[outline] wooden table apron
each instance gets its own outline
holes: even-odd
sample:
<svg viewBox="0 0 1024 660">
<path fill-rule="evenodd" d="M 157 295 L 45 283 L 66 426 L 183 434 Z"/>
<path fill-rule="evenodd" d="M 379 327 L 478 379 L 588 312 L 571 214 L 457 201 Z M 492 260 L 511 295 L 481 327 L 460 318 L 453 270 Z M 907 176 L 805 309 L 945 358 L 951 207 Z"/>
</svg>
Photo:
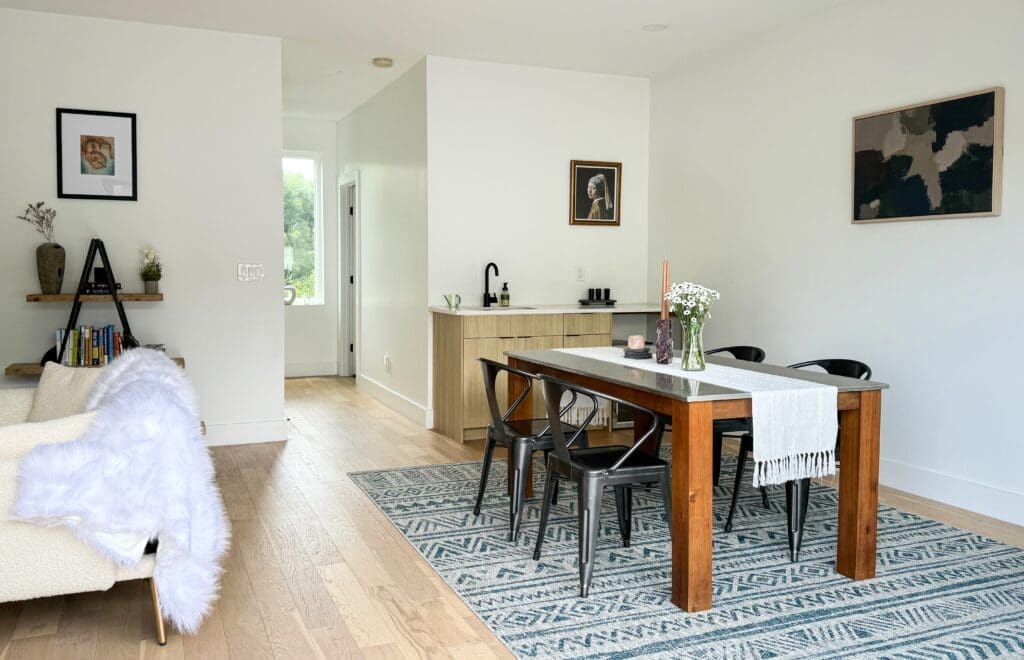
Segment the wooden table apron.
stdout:
<svg viewBox="0 0 1024 660">
<path fill-rule="evenodd" d="M 712 605 L 712 420 L 751 416 L 751 399 L 687 402 L 509 356 L 509 366 L 540 375 L 549 375 L 620 398 L 672 418 L 672 602 L 681 608 L 692 612 L 710 609 Z M 839 392 L 840 432 L 839 518 L 836 569 L 856 581 L 875 577 L 881 390 Z M 528 397 L 516 412 L 516 419 L 533 419 L 532 398 Z M 521 384 L 508 387 L 508 398 L 511 403 L 522 390 Z"/>
</svg>

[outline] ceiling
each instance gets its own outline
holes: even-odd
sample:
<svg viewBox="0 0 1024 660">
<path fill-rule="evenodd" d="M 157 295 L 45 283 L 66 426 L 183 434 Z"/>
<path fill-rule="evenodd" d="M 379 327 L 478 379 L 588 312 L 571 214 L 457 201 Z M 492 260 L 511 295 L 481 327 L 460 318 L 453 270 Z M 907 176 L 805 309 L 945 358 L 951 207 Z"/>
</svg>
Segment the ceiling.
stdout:
<svg viewBox="0 0 1024 660">
<path fill-rule="evenodd" d="M 283 38 L 283 86 L 285 109 L 287 115 L 333 118 L 344 116 L 427 54 L 596 72 L 646 76 L 661 75 L 696 53 L 718 48 L 835 5 L 842 0 L 523 0 L 512 2 L 473 0 L 168 0 L 0 0 L 0 6 L 143 22 L 277 36 Z M 369 61 L 376 56 L 393 57 L 396 66 L 391 70 L 374 68 Z M 670 25 L 662 32 L 646 32 L 641 27 L 653 23 Z"/>
</svg>

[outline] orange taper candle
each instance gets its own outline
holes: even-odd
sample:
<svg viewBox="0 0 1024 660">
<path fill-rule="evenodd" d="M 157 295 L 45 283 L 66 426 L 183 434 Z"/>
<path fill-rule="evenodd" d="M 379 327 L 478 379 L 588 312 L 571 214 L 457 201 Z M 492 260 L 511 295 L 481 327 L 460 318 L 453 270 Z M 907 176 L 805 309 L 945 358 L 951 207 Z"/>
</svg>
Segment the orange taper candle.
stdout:
<svg viewBox="0 0 1024 660">
<path fill-rule="evenodd" d="M 661 320 L 668 320 L 668 301 L 666 300 L 666 296 L 669 290 L 669 264 L 668 260 L 663 260 L 662 287 L 661 314 Z"/>
</svg>

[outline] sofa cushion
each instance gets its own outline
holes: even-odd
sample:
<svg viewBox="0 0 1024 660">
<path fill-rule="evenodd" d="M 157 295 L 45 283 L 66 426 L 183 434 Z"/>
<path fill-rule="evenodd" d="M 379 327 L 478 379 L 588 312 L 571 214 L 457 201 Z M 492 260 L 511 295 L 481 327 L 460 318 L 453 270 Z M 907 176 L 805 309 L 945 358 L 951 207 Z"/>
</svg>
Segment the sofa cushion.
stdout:
<svg viewBox="0 0 1024 660">
<path fill-rule="evenodd" d="M 93 387 L 103 370 L 99 368 L 76 368 L 63 366 L 50 361 L 45 366 L 35 393 L 32 407 L 27 418 L 27 422 L 40 422 L 83 413 Z"/>
<path fill-rule="evenodd" d="M 19 459 L 37 445 L 61 443 L 73 440 L 83 434 L 97 413 L 89 412 L 36 423 L 25 423 L 0 426 L 0 459 Z"/>
</svg>

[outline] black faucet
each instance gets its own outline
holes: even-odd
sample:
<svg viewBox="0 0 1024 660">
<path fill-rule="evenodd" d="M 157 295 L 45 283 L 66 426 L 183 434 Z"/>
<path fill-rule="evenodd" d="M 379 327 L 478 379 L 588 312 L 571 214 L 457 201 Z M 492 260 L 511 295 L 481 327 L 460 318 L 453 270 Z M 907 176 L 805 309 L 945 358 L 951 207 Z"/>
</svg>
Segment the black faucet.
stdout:
<svg viewBox="0 0 1024 660">
<path fill-rule="evenodd" d="M 493 268 L 495 277 L 499 276 L 499 271 L 497 265 L 491 261 L 485 268 L 485 291 L 483 297 L 483 307 L 490 307 L 492 303 L 498 302 L 497 295 L 490 292 L 489 283 L 489 277 L 491 268 Z"/>
</svg>

